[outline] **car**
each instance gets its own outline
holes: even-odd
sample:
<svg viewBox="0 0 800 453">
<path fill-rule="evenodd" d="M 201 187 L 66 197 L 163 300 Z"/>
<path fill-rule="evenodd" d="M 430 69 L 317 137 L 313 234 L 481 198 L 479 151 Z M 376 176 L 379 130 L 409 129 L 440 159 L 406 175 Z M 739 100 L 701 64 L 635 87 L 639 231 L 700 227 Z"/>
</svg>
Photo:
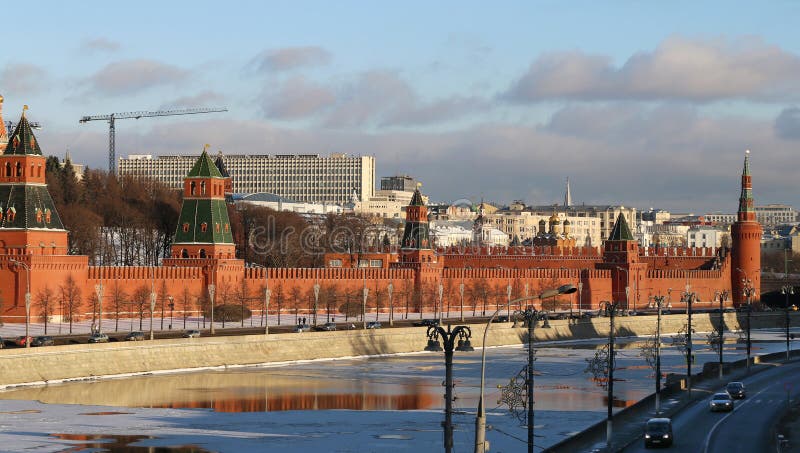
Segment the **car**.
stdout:
<svg viewBox="0 0 800 453">
<path fill-rule="evenodd" d="M 428 327 L 432 326 L 434 327 L 439 325 L 439 320 L 437 319 L 423 319 L 411 324 L 414 326 L 419 326 Z"/>
<path fill-rule="evenodd" d="M 140 331 L 134 331 L 129 333 L 123 338 L 127 341 L 142 341 L 146 338 L 145 337 L 144 333 Z"/>
<path fill-rule="evenodd" d="M 505 315 L 498 315 L 493 321 L 493 322 L 498 323 L 505 323 L 510 321 L 510 320 L 509 316 Z"/>
<path fill-rule="evenodd" d="M 315 325 L 315 330 L 322 331 L 336 331 L 337 327 L 335 323 L 331 322 L 328 322 L 322 325 L 316 326 Z"/>
<path fill-rule="evenodd" d="M 94 334 L 90 335 L 88 339 L 88 343 L 105 343 L 109 342 L 109 336 L 103 333 L 92 333 Z"/>
<path fill-rule="evenodd" d="M 645 423 L 644 440 L 645 449 L 656 446 L 663 446 L 667 447 L 672 445 L 673 441 L 673 435 L 671 419 L 667 418 L 651 418 Z"/>
<path fill-rule="evenodd" d="M 37 336 L 32 340 L 31 345 L 32 346 L 50 346 L 54 345 L 54 340 L 52 337 L 48 336 Z"/>
<path fill-rule="evenodd" d="M 741 382 L 735 381 L 727 384 L 726 389 L 727 393 L 734 399 L 744 399 L 746 396 L 746 392 L 744 384 Z"/>
<path fill-rule="evenodd" d="M 712 396 L 709 407 L 711 412 L 720 411 L 732 411 L 734 408 L 734 402 L 731 396 L 726 392 L 720 392 L 722 393 L 717 393 Z"/>
<path fill-rule="evenodd" d="M 200 337 L 200 335 L 201 335 L 199 330 L 191 329 L 185 331 L 182 336 L 184 338 L 193 338 Z"/>
<path fill-rule="evenodd" d="M 366 328 L 369 329 L 379 329 L 382 327 L 380 322 L 374 321 L 372 322 L 368 322 Z"/>
<path fill-rule="evenodd" d="M 27 343 L 32 341 L 32 337 L 30 336 L 18 336 L 14 341 L 15 344 L 19 346 L 25 346 L 26 344 Z"/>
<path fill-rule="evenodd" d="M 311 329 L 310 325 L 306 324 L 299 324 L 295 326 L 294 331 L 295 332 L 309 332 Z"/>
</svg>

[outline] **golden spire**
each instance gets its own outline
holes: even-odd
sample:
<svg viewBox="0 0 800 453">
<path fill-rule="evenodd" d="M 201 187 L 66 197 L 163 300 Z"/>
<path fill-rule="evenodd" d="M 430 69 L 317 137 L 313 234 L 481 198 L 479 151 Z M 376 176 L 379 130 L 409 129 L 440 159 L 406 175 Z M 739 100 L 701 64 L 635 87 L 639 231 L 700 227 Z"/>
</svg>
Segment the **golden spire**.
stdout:
<svg viewBox="0 0 800 453">
<path fill-rule="evenodd" d="M 207 149 L 212 145 L 208 144 L 205 144 L 203 150 L 203 152 L 207 152 Z"/>
<path fill-rule="evenodd" d="M 23 106 L 22 117 L 25 118 L 25 113 L 29 108 L 27 104 Z"/>
</svg>

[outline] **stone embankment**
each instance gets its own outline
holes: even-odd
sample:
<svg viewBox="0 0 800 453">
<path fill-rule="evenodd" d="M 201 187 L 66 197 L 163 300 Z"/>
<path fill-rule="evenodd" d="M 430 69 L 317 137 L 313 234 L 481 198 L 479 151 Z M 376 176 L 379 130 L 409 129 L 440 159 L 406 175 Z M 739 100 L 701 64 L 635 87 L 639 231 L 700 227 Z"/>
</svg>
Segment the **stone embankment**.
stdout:
<svg viewBox="0 0 800 453">
<path fill-rule="evenodd" d="M 81 344 L 25 349 L 0 349 L 0 388 L 23 385 L 35 385 L 87 378 L 122 377 L 130 375 L 238 366 L 273 364 L 295 361 L 384 355 L 422 351 L 427 343 L 426 330 L 420 326 L 388 329 L 238 336 L 209 337 L 101 344 Z M 609 318 L 595 318 L 587 320 L 568 320 L 550 321 L 548 329 L 537 323 L 535 335 L 537 341 L 588 339 L 608 336 Z M 487 346 L 524 344 L 527 338 L 527 329 L 510 323 L 494 323 L 487 337 Z M 619 337 L 652 335 L 655 330 L 656 316 L 616 317 L 616 333 Z M 783 313 L 768 313 L 752 317 L 752 329 L 783 326 Z M 692 319 L 696 332 L 710 331 L 718 325 L 719 314 L 695 314 Z M 662 316 L 662 332 L 666 334 L 679 331 L 686 323 L 686 315 L 675 314 Z M 740 324 L 746 326 L 743 313 L 729 313 L 724 315 L 725 331 L 740 330 Z M 472 330 L 472 345 L 481 347 L 485 324 L 468 324 Z"/>
</svg>

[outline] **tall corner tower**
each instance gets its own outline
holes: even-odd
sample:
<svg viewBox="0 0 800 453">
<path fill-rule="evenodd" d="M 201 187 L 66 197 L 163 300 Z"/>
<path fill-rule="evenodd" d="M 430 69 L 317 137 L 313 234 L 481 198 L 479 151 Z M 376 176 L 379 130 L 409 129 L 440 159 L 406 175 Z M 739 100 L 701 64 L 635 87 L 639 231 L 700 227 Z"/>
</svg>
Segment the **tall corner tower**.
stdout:
<svg viewBox="0 0 800 453">
<path fill-rule="evenodd" d="M 750 150 L 746 150 L 743 169 L 741 177 L 741 188 L 737 220 L 731 227 L 732 243 L 733 241 L 731 274 L 733 293 L 733 303 L 737 305 L 746 304 L 745 287 L 749 285 L 753 290 L 751 302 L 760 300 L 761 285 L 760 280 L 761 275 L 760 246 L 762 234 L 762 228 L 756 219 L 749 160 Z"/>
<path fill-rule="evenodd" d="M 235 248 L 225 200 L 225 179 L 205 149 L 184 180 L 183 203 L 170 256 L 175 259 L 186 258 L 196 258 L 235 259 Z"/>
<path fill-rule="evenodd" d="M 25 106 L 20 120 L 13 131 L 3 153 L 0 157 L 0 254 L 23 255 L 68 255 L 68 234 L 56 210 L 45 180 L 45 159 L 25 113 L 27 106 Z"/>
</svg>

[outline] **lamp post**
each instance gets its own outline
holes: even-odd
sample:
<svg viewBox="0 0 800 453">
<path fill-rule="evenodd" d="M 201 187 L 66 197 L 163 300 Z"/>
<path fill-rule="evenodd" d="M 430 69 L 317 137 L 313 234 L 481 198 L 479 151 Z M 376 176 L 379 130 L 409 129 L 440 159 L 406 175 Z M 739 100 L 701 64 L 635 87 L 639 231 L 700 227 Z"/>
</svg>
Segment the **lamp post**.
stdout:
<svg viewBox="0 0 800 453">
<path fill-rule="evenodd" d="M 464 323 L 464 304 L 463 306 L 464 298 L 465 286 L 463 282 L 463 273 L 462 275 L 462 281 L 459 286 L 460 300 L 460 321 Z"/>
<path fill-rule="evenodd" d="M 528 423 L 528 451 L 533 453 L 533 421 L 534 417 L 533 406 L 534 385 L 533 370 L 533 363 L 534 351 L 533 346 L 534 332 L 537 310 L 532 306 L 528 306 L 526 310 L 514 313 L 520 315 L 526 320 L 528 329 L 528 363 L 526 369 L 527 417 Z M 487 322 L 484 332 L 482 347 L 480 393 L 479 402 L 476 416 L 475 453 L 482 453 L 486 452 L 485 433 L 485 419 L 484 396 L 485 372 L 486 342 L 488 332 L 493 320 L 502 308 L 497 308 Z M 575 286 L 567 284 L 555 289 L 551 289 L 534 296 L 527 296 L 509 301 L 512 303 L 518 303 L 523 301 L 553 297 L 563 294 L 570 294 L 576 291 Z"/>
<path fill-rule="evenodd" d="M 718 293 L 719 301 L 719 310 L 720 312 L 718 333 L 719 341 L 719 379 L 723 379 L 723 362 L 724 328 L 724 317 L 723 304 L 728 298 L 729 291 L 725 290 Z"/>
<path fill-rule="evenodd" d="M 656 414 L 660 414 L 661 373 L 660 346 L 661 341 L 660 337 L 661 329 L 661 323 L 662 307 L 664 304 L 665 297 L 660 295 L 653 298 L 655 306 L 657 307 L 657 317 L 656 340 L 655 345 L 656 349 L 655 366 L 655 384 L 656 388 L 655 409 Z M 666 307 L 670 306 L 669 301 Z"/>
<path fill-rule="evenodd" d="M 578 314 L 580 319 L 582 312 L 581 314 L 582 309 L 582 296 L 583 282 L 579 281 L 577 285 L 579 297 Z M 580 276 L 579 279 L 580 280 Z"/>
<path fill-rule="evenodd" d="M 786 360 L 788 361 L 790 357 L 790 327 L 789 304 L 789 296 L 794 294 L 793 286 L 788 284 L 782 286 L 781 290 L 781 294 L 785 294 L 785 305 L 784 309 L 785 315 L 785 323 L 786 345 Z"/>
<path fill-rule="evenodd" d="M 269 304 L 271 296 L 271 291 L 268 287 L 266 288 L 265 289 L 265 304 L 264 308 L 265 316 L 265 327 L 264 334 L 267 335 L 269 334 L 269 326 L 268 328 L 269 323 L 268 312 Z"/>
<path fill-rule="evenodd" d="M 313 326 L 317 326 L 317 318 L 318 302 L 320 290 L 320 286 L 319 283 L 315 283 L 313 287 L 314 295 L 314 311 L 312 317 Z"/>
<path fill-rule="evenodd" d="M 369 291 L 365 284 L 363 288 L 362 310 L 362 315 L 363 327 L 365 330 L 367 326 L 366 315 L 366 305 L 368 297 Z"/>
<path fill-rule="evenodd" d="M 746 319 L 747 326 L 746 341 L 746 357 L 747 355 L 746 366 L 747 371 L 749 374 L 751 363 L 751 314 L 752 308 L 751 299 L 754 289 L 751 281 L 747 276 L 746 272 L 739 268 L 736 269 L 743 274 L 744 278 L 741 280 L 743 284 L 743 295 L 745 296 L 746 304 L 746 310 L 747 314 Z"/>
<path fill-rule="evenodd" d="M 440 280 L 440 282 L 438 285 L 438 320 L 440 325 L 442 322 L 443 300 L 443 293 L 444 287 Z"/>
<path fill-rule="evenodd" d="M 102 310 L 103 296 L 104 288 L 102 283 L 95 285 L 95 288 L 98 300 L 99 317 L 98 318 L 98 333 L 102 333 L 102 329 L 103 309 Z M 101 271 L 102 273 L 102 268 Z"/>
<path fill-rule="evenodd" d="M 619 308 L 619 302 L 602 301 L 600 306 L 608 313 L 610 321 L 609 335 L 608 362 L 607 367 L 608 371 L 607 386 L 607 403 L 606 444 L 610 449 L 613 432 L 613 381 L 614 383 L 613 373 L 615 365 L 615 354 L 614 350 L 615 336 L 614 319 L 616 312 Z"/>
<path fill-rule="evenodd" d="M 389 282 L 387 286 L 387 290 L 389 306 L 389 326 L 392 327 L 393 325 L 393 317 L 394 313 L 393 312 L 393 283 Z"/>
<path fill-rule="evenodd" d="M 173 321 L 174 321 L 173 317 L 174 313 L 174 299 L 172 296 L 168 296 L 170 312 L 170 317 L 169 330 L 172 330 Z"/>
<path fill-rule="evenodd" d="M 16 266 L 24 268 L 26 271 L 26 291 L 24 295 L 25 311 L 26 315 L 25 328 L 25 347 L 28 348 L 30 347 L 30 340 L 29 336 L 30 322 L 30 308 L 31 304 L 30 281 L 30 267 L 26 263 L 14 259 L 10 259 L 9 262 L 14 264 Z"/>
<path fill-rule="evenodd" d="M 153 324 L 154 318 L 154 313 L 156 302 L 157 296 L 155 292 L 151 290 L 150 297 L 150 327 L 149 331 L 150 335 L 150 340 L 154 340 L 154 328 Z M 163 316 L 162 319 L 163 321 Z"/>
<path fill-rule="evenodd" d="M 691 376 L 693 359 L 692 350 L 692 304 L 696 296 L 695 292 L 690 292 L 691 285 L 687 284 L 685 288 L 686 290 L 684 294 L 686 305 L 688 326 L 686 336 L 686 350 L 687 372 L 687 388 L 689 400 L 691 398 L 692 386 L 691 388 L 692 380 Z"/>
<path fill-rule="evenodd" d="M 453 379 L 452 373 L 453 357 L 454 350 L 469 352 L 474 350 L 470 343 L 471 331 L 468 326 L 457 326 L 451 330 L 451 326 L 449 324 L 446 331 L 442 326 L 429 326 L 427 330 L 428 343 L 424 350 L 437 352 L 444 350 L 445 356 L 445 385 L 446 389 L 445 394 L 446 403 L 445 414 L 445 419 L 442 425 L 444 429 L 444 444 L 446 453 L 451 453 L 453 449 L 452 401 Z M 441 337 L 444 347 L 439 342 L 439 337 Z M 456 339 L 459 340 L 456 346 Z"/>
<path fill-rule="evenodd" d="M 510 322 L 511 316 L 511 306 L 512 290 L 512 286 L 510 280 L 509 281 L 507 285 L 507 314 L 508 320 L 506 321 Z"/>
<path fill-rule="evenodd" d="M 216 285 L 212 283 L 208 285 L 208 291 L 210 299 L 211 308 L 210 313 L 210 334 L 213 335 L 215 334 L 214 317 L 214 306 L 215 302 L 214 298 L 216 289 Z"/>
</svg>

